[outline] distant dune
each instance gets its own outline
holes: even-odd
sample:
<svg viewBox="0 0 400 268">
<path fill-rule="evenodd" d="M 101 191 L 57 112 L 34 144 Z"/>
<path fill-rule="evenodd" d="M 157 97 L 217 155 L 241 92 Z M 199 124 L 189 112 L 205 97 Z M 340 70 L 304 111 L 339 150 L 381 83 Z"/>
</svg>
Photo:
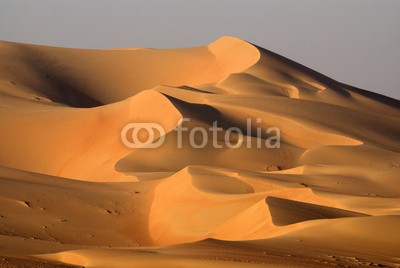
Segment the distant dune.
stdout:
<svg viewBox="0 0 400 268">
<path fill-rule="evenodd" d="M 207 267 L 322 266 L 379 266 L 400 267 L 400 101 L 341 83 L 270 51 L 233 37 L 223 37 L 207 46 L 181 49 L 136 49 L 86 50 L 50 47 L 0 41 L 0 257 L 0 266 L 14 267 L 19 265 L 49 267 L 63 264 L 90 267 Z M 166 133 L 156 133 L 155 140 L 166 139 L 159 148 L 129 148 L 121 140 L 121 130 L 129 123 L 142 124 L 154 123 L 162 127 Z M 200 128 L 209 130 L 215 121 L 221 130 L 214 140 L 209 136 L 204 148 L 194 148 L 189 142 L 192 132 Z M 268 141 L 271 135 L 265 131 L 272 127 L 280 130 L 280 148 L 256 147 Z M 223 144 L 227 137 L 235 144 L 241 137 L 227 131 L 233 128 L 243 133 L 244 145 L 234 149 L 224 145 L 217 149 L 213 142 Z M 185 123 L 186 129 L 181 136 L 175 129 Z M 192 136 L 198 144 L 202 142 L 200 135 Z M 181 149 L 176 145 L 182 139 Z"/>
</svg>

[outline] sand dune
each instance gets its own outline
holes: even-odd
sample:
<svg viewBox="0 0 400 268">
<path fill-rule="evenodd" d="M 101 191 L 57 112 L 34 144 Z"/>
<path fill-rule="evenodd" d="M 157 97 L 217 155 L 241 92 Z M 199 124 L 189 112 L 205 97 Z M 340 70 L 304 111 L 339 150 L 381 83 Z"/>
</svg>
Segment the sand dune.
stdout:
<svg viewBox="0 0 400 268">
<path fill-rule="evenodd" d="M 207 46 L 183 49 L 133 49 L 89 50 L 58 48 L 0 41 L 0 256 L 0 265 L 35 265 L 50 267 L 59 264 L 93 267 L 216 266 L 222 267 L 309 266 L 314 267 L 338 265 L 347 266 L 367 265 L 400 267 L 400 185 L 400 101 L 343 84 L 272 52 L 233 37 L 223 37 Z M 129 123 L 143 124 L 157 123 L 166 133 L 156 133 L 154 140 L 166 139 L 159 148 L 151 148 L 147 145 L 129 149 L 121 140 L 121 130 Z M 243 133 L 245 146 L 232 148 L 223 143 L 232 127 Z M 208 138 L 204 148 L 195 148 L 190 144 L 191 132 L 201 127 L 205 129 Z M 272 134 L 266 132 L 271 126 L 280 130 L 280 148 L 256 147 L 270 140 Z M 216 120 L 221 131 L 214 137 L 210 130 Z M 229 133 L 228 142 L 237 143 L 241 135 Z M 185 117 L 185 132 L 176 132 Z M 205 140 L 193 135 L 197 144 Z M 176 145 L 182 139 L 182 149 Z M 254 124 L 248 128 L 248 119 Z"/>
</svg>

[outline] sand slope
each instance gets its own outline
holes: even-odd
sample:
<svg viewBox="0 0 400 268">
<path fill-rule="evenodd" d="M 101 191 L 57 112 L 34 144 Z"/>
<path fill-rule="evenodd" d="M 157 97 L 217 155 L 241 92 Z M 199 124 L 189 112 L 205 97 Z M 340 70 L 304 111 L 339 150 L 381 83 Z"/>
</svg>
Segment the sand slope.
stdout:
<svg viewBox="0 0 400 268">
<path fill-rule="evenodd" d="M 260 266 L 382 265 L 399 267 L 400 263 L 400 142 L 400 101 L 343 84 L 274 53 L 233 37 L 223 37 L 207 46 L 194 48 L 161 50 L 147 49 L 81 50 L 4 42 L 0 42 L 0 244 L 1 264 L 35 263 L 44 267 L 60 262 L 71 265 L 94 267 L 150 267 L 162 265 L 203 267 L 213 265 L 224 267 Z M 127 123 L 158 123 L 165 129 L 165 143 L 159 148 L 128 148 L 121 141 L 120 132 Z M 223 130 L 215 138 L 221 144 L 228 128 L 235 127 L 244 132 L 247 146 L 214 148 L 211 138 L 204 149 L 194 148 L 189 145 L 190 131 L 197 127 L 210 128 L 216 120 Z M 279 127 L 281 136 L 280 148 L 255 147 L 260 141 L 265 142 L 269 137 L 265 131 L 270 127 Z M 182 118 L 190 118 L 182 137 L 184 148 L 177 149 L 178 132 L 174 131 Z M 249 132 L 246 125 L 248 119 L 254 122 Z M 262 132 L 261 139 L 256 138 L 258 129 Z"/>
</svg>

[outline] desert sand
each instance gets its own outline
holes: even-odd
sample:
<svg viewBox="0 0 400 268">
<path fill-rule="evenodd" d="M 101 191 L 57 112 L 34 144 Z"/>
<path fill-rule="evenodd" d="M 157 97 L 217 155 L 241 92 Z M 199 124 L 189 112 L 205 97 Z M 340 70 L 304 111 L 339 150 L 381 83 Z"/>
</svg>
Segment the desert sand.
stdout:
<svg viewBox="0 0 400 268">
<path fill-rule="evenodd" d="M 0 43 L 0 267 L 51 267 L 55 266 L 116 267 L 262 267 L 380 266 L 400 267 L 400 101 L 344 84 L 272 52 L 234 37 L 223 37 L 207 46 L 181 49 L 129 49 L 89 50 L 61 48 L 6 42 Z M 281 139 L 280 148 L 215 148 L 209 143 L 203 148 L 193 148 L 187 143 L 189 132 L 184 132 L 182 149 L 176 146 L 177 134 L 175 130 L 182 118 L 191 118 L 186 126 L 190 130 L 196 127 L 210 128 L 216 120 L 223 128 L 236 127 L 243 130 L 247 141 L 254 145 L 259 139 L 246 131 L 246 120 L 262 118 L 259 128 L 276 127 L 280 129 Z M 165 129 L 165 143 L 158 148 L 129 148 L 121 142 L 121 130 L 127 123 L 150 123 L 157 123 Z M 224 131 L 216 138 L 222 141 Z"/>
</svg>

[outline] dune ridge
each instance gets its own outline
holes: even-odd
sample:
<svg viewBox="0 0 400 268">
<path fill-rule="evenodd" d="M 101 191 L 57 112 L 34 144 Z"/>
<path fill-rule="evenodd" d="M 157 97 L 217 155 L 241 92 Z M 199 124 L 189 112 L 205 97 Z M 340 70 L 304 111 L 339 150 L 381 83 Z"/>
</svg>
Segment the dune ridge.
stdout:
<svg viewBox="0 0 400 268">
<path fill-rule="evenodd" d="M 398 183 L 400 171 L 400 102 L 391 98 L 346 85 L 272 52 L 237 38 L 225 36 L 207 46 L 179 49 L 131 49 L 91 50 L 60 48 L 0 41 L 0 194 L 0 255 L 13 260 L 42 262 L 47 261 L 91 267 L 111 266 L 146 267 L 168 263 L 171 267 L 192 265 L 200 267 L 212 265 L 235 267 L 272 265 L 277 266 L 383 265 L 399 268 L 400 260 L 400 188 Z M 160 148 L 128 148 L 121 141 L 120 132 L 127 123 L 158 123 L 165 129 L 164 142 Z M 202 149 L 190 147 L 190 131 L 198 127 L 209 129 L 216 120 L 223 131 L 215 138 L 221 143 L 228 128 L 237 127 L 251 146 L 215 148 L 211 141 Z M 259 140 L 254 134 L 260 128 L 263 142 L 269 138 L 265 132 L 270 127 L 280 128 L 281 139 L 280 148 L 255 148 Z M 182 118 L 190 118 L 182 135 L 183 148 L 177 149 L 178 134 L 175 130 Z M 248 118 L 255 122 L 250 131 L 245 127 Z"/>
</svg>

